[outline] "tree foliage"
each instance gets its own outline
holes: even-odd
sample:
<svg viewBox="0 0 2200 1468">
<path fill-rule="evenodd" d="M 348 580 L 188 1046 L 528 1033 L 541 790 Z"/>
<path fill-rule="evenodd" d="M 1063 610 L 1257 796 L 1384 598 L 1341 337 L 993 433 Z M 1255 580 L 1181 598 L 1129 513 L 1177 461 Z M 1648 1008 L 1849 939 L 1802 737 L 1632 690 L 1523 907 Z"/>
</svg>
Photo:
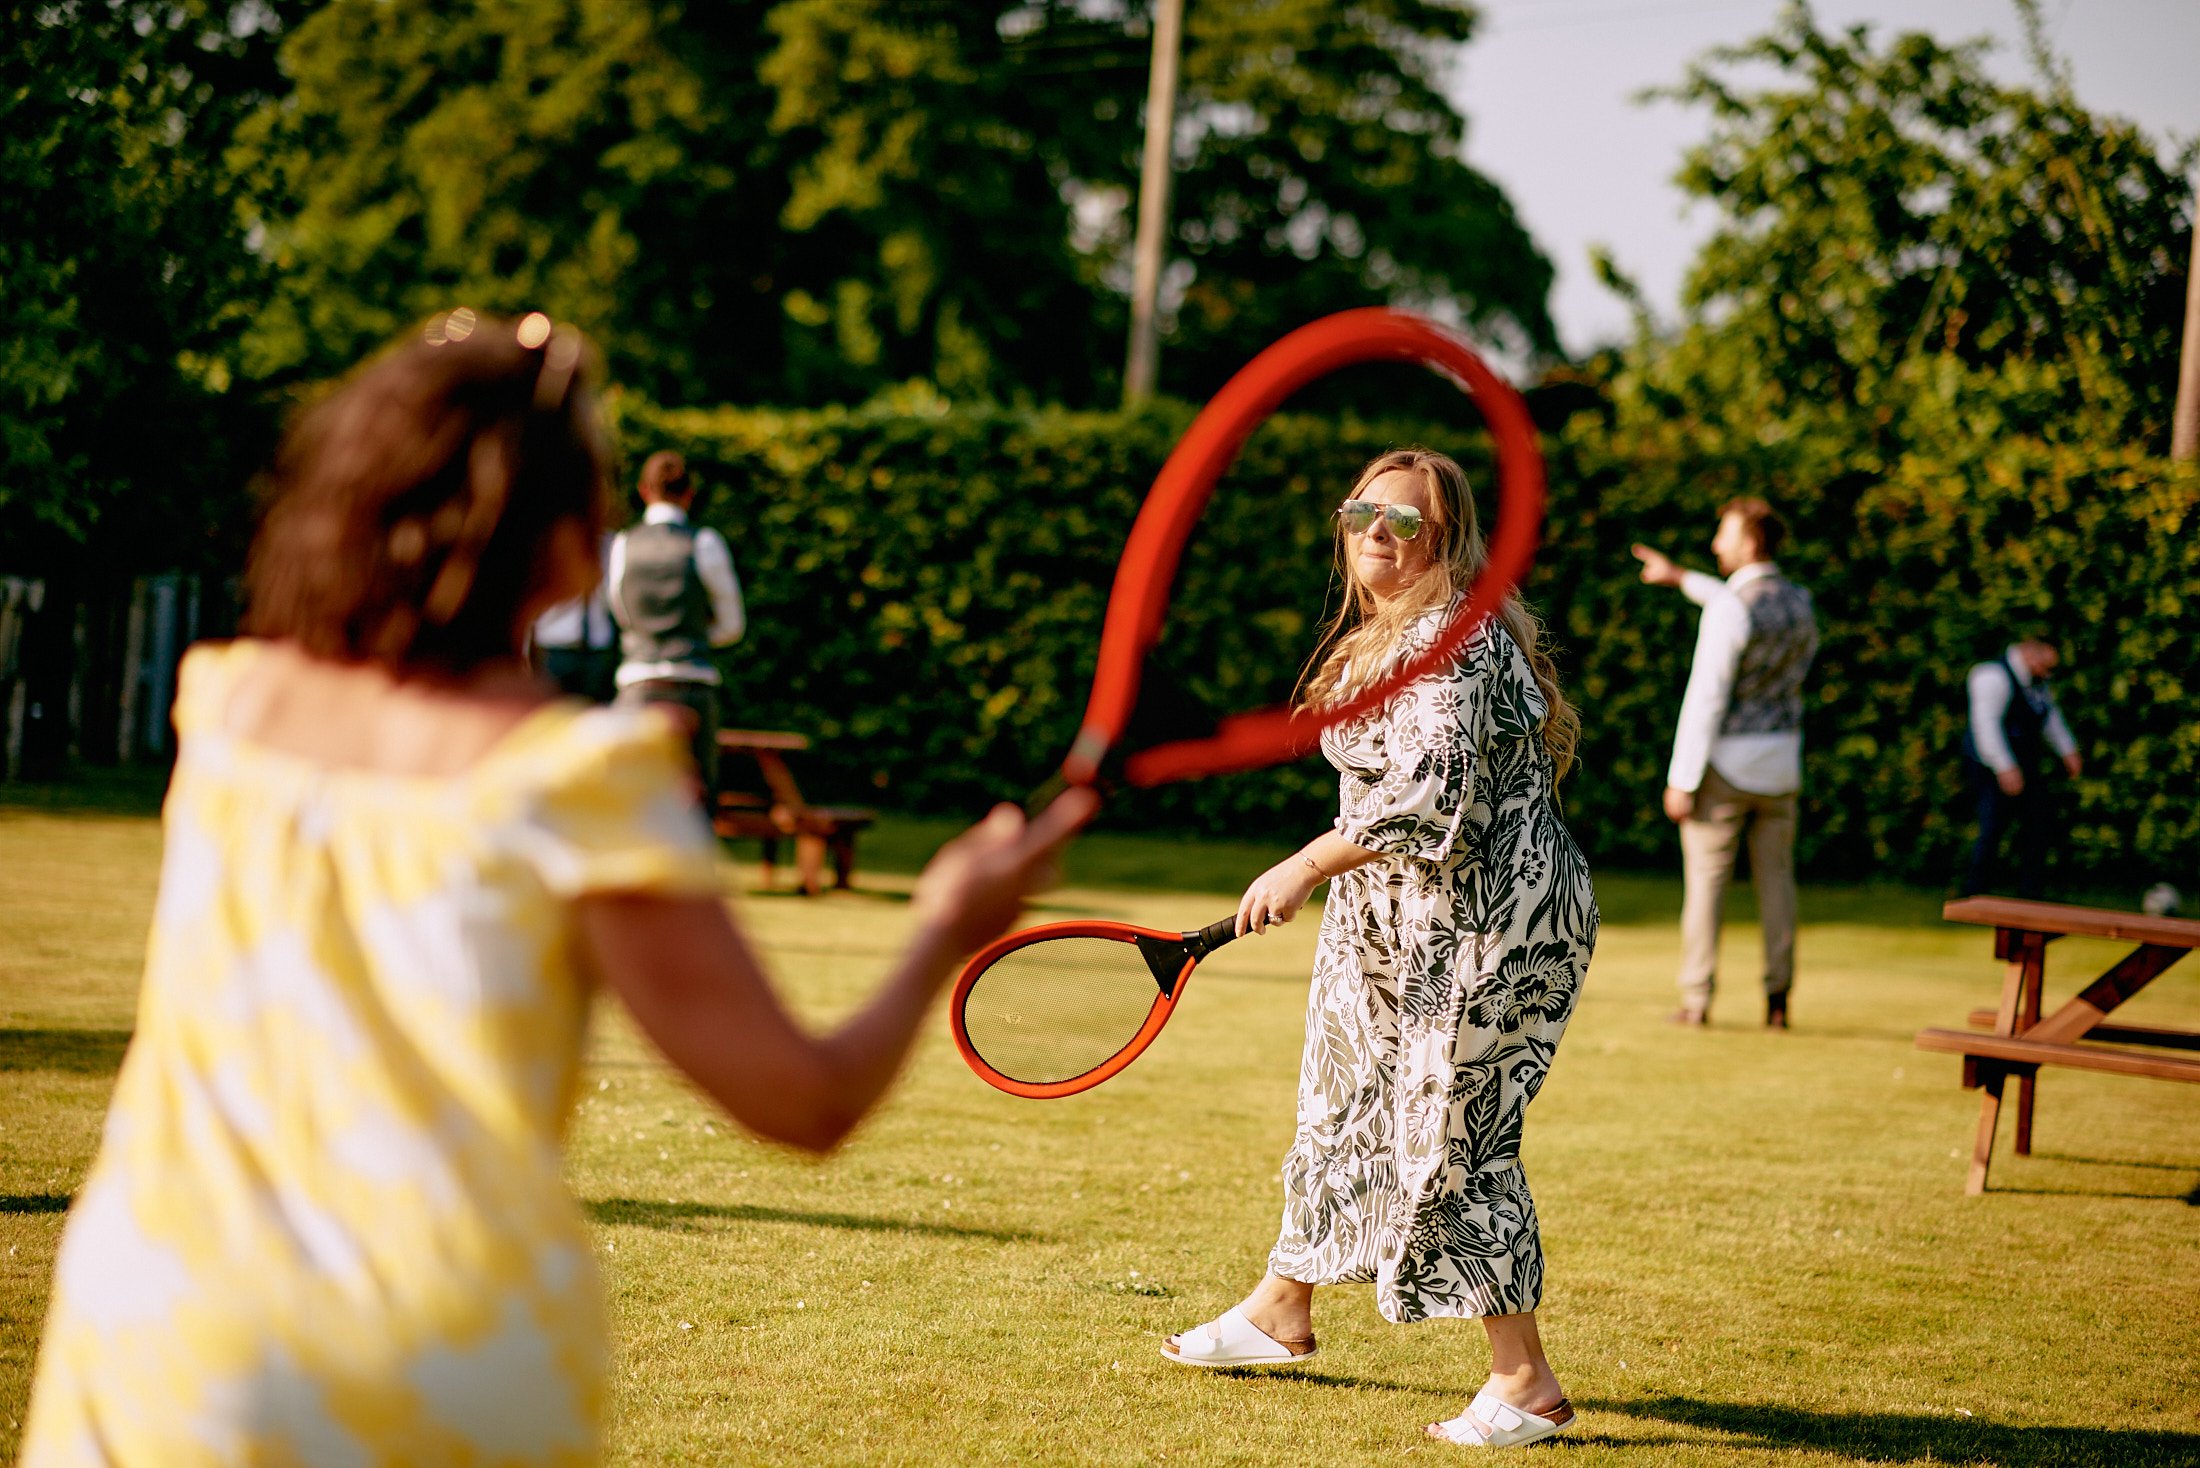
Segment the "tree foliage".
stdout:
<svg viewBox="0 0 2200 1468">
<path fill-rule="evenodd" d="M 1191 268 L 1163 369 L 1165 383 L 1189 396 L 1205 397 L 1258 346 L 1319 314 L 1391 300 L 1465 324 L 1479 336 L 1528 356 L 1556 354 L 1555 335 L 1545 308 L 1553 273 L 1498 186 L 1462 159 L 1465 122 L 1443 89 L 1447 67 L 1475 31 L 1475 12 L 1463 4 L 1400 0 L 1341 6 L 1321 0 L 1189 4 L 1174 250 Z"/>
<path fill-rule="evenodd" d="M 277 13 L 262 5 L 79 0 L 0 7 L 0 308 L 0 537 L 10 569 L 42 573 L 95 538 L 107 563 L 220 559 L 235 546 L 213 505 L 233 505 L 259 443 L 252 406 L 230 395 L 230 360 L 264 273 L 235 214 L 238 185 L 222 157 L 239 118 L 257 104 L 274 78 L 271 42 L 256 20 Z"/>
<path fill-rule="evenodd" d="M 263 181 L 266 236 L 281 282 L 250 342 L 251 374 L 325 376 L 404 323 L 456 298 L 507 310 L 538 306 L 581 323 L 606 344 L 618 377 L 666 401 L 849 400 L 918 376 L 953 394 L 1088 402 L 1113 396 L 1122 349 L 1128 210 L 1136 178 L 1148 44 L 1143 5 L 1103 12 L 1065 0 L 970 5 L 954 0 L 787 0 L 684 9 L 629 0 L 328 0 L 284 45 L 290 94 L 264 108 L 239 151 L 240 166 Z M 1314 0 L 1209 0 L 1190 9 L 1175 245 L 1183 290 L 1169 380 L 1198 393 L 1286 326 L 1342 305 L 1406 298 L 1535 350 L 1553 343 L 1544 305 L 1551 273 L 1497 188 L 1458 159 L 1463 122 L 1437 87 L 1447 56 L 1471 34 L 1471 12 L 1428 0 L 1374 0 L 1344 12 Z"/>
<path fill-rule="evenodd" d="M 2166 159 L 2133 124 L 2084 109 L 2043 49 L 2039 86 L 1998 83 L 1982 67 L 1982 43 L 1947 46 L 1922 33 L 1900 33 L 1881 46 L 1863 25 L 1830 33 L 1796 0 L 1767 36 L 1714 54 L 1668 94 L 1708 110 L 1714 133 L 1687 157 L 1677 182 L 1723 217 L 1685 283 L 1689 320 L 1677 339 L 1642 343 L 1621 394 L 1649 413 L 1748 438 L 1817 434 L 1850 471 L 1884 472 L 1910 444 L 2016 433 L 2053 439 L 2165 444 L 2193 216 L 2185 160 Z M 1769 85 L 1746 80 L 1769 67 Z"/>
</svg>

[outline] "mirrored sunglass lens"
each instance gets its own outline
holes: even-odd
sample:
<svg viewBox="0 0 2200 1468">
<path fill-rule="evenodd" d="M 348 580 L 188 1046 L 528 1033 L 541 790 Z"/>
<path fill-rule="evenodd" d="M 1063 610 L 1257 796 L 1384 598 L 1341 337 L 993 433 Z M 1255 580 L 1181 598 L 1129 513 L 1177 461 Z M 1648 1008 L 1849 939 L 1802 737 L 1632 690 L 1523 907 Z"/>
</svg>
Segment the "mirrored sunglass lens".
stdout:
<svg viewBox="0 0 2200 1468">
<path fill-rule="evenodd" d="M 1417 536 L 1421 529 L 1423 521 L 1422 513 L 1417 509 L 1405 506 L 1390 506 L 1385 513 L 1392 532 L 1401 538 L 1409 540 Z"/>
<path fill-rule="evenodd" d="M 1354 534 L 1364 533 L 1370 528 L 1379 512 L 1379 506 L 1359 501 L 1349 501 L 1340 506 L 1338 513 L 1347 530 Z"/>
</svg>

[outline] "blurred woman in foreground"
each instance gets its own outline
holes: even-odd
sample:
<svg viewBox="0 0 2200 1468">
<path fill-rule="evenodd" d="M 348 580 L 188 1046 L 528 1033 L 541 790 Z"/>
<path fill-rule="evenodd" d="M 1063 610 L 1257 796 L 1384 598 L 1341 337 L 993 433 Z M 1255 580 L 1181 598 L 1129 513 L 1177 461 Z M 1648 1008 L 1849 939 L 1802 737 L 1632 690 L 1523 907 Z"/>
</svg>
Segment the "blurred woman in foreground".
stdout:
<svg viewBox="0 0 2200 1468">
<path fill-rule="evenodd" d="M 137 1024 L 96 1164 L 71 1210 L 33 1391 L 24 1464 L 405 1463 L 584 1464 L 597 1460 L 605 1401 L 606 1320 L 586 1230 L 560 1178 L 560 1154 L 594 983 L 608 984 L 669 1058 L 749 1129 L 808 1150 L 832 1148 L 883 1095 L 956 961 L 1007 928 L 1092 800 L 1069 795 L 1030 825 L 1005 807 L 940 852 L 917 884 L 912 943 L 867 1008 L 822 1039 L 792 1024 L 730 919 L 681 733 L 660 713 L 552 701 L 520 661 L 524 631 L 544 608 L 592 587 L 608 465 L 579 334 L 534 314 L 514 325 L 458 311 L 366 366 L 292 431 L 274 469 L 275 497 L 250 559 L 250 637 L 193 650 L 178 679 L 178 762 L 164 811 L 165 857 Z"/>
</svg>

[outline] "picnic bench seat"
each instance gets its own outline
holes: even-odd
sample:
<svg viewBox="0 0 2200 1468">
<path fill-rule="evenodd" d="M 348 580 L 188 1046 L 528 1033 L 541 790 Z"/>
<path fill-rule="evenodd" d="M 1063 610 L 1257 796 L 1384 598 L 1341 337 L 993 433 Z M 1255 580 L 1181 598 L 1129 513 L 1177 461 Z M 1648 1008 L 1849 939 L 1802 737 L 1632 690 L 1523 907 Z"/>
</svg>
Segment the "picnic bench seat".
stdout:
<svg viewBox="0 0 2200 1468">
<path fill-rule="evenodd" d="M 852 887 L 857 835 L 876 821 L 876 811 L 858 807 L 813 805 L 802 795 L 785 755 L 809 748 L 807 736 L 787 731 L 723 730 L 717 735 L 722 787 L 736 784 L 727 778 L 727 767 L 746 761 L 760 773 L 766 790 L 721 788 L 713 815 L 714 830 L 723 839 L 756 839 L 761 842 L 764 885 L 773 883 L 780 840 L 793 839 L 798 885 L 805 894 L 815 895 L 822 889 L 824 864 L 831 860 L 837 890 Z"/>
<path fill-rule="evenodd" d="M 1916 1035 L 1917 1048 L 1962 1056 L 1962 1085 L 1982 1092 L 1980 1118 L 1965 1192 L 1974 1196 L 1984 1192 L 2006 1081 L 2017 1080 L 2016 1153 L 2030 1154 L 2035 1082 L 2042 1065 L 2177 1081 L 2200 1082 L 2200 1061 L 2161 1050 L 2200 1050 L 2200 1032 L 2107 1023 L 2104 1018 L 2200 944 L 2200 921 L 2018 899 L 1975 896 L 1948 902 L 1943 918 L 1995 928 L 1994 956 L 2008 964 L 2000 1007 L 1970 1011 L 1968 1030 L 1927 1028 Z M 2075 934 L 2134 942 L 2139 946 L 2049 1015 L 2040 1014 L 2047 946 L 2058 938 Z"/>
</svg>

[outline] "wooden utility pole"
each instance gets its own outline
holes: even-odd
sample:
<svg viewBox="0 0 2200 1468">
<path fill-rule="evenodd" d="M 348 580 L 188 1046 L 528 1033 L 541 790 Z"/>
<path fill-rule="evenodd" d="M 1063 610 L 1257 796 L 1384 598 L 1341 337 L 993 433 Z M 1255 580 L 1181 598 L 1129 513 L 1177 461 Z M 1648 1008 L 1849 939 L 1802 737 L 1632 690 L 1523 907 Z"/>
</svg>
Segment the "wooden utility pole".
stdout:
<svg viewBox="0 0 2200 1468">
<path fill-rule="evenodd" d="M 1157 301 L 1169 215 L 1174 115 L 1184 0 L 1156 0 L 1134 264 L 1134 284 L 1124 397 L 1127 405 L 1153 395 L 1158 370 Z"/>
<path fill-rule="evenodd" d="M 2171 458 L 2188 462 L 2200 461 L 2200 208 L 2196 208 L 2196 214 L 2188 276 L 2178 389 L 2172 423 Z"/>
</svg>

